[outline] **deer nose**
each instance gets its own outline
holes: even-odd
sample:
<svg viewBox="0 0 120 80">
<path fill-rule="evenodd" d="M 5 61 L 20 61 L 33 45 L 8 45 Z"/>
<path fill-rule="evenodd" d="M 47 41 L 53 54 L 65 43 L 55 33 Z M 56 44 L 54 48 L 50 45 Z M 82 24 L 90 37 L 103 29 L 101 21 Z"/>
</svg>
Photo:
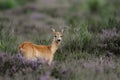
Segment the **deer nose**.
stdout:
<svg viewBox="0 0 120 80">
<path fill-rule="evenodd" d="M 59 39 L 56 41 L 60 42 L 62 40 Z"/>
</svg>

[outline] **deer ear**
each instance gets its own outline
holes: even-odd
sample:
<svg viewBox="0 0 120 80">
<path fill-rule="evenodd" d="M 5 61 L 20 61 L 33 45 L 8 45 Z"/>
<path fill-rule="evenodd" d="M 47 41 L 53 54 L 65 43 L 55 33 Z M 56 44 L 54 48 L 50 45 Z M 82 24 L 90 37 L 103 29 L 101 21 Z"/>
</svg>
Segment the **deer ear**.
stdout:
<svg viewBox="0 0 120 80">
<path fill-rule="evenodd" d="M 55 29 L 53 28 L 50 29 L 54 32 L 55 32 Z"/>
<path fill-rule="evenodd" d="M 64 29 L 61 29 L 62 34 L 64 31 Z"/>
</svg>

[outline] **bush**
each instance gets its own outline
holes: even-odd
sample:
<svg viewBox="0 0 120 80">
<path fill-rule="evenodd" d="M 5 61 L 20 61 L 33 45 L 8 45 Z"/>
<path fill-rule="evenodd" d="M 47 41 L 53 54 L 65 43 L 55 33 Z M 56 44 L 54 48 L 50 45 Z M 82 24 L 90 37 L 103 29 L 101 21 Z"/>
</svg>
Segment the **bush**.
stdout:
<svg viewBox="0 0 120 80">
<path fill-rule="evenodd" d="M 69 38 L 67 37 L 66 41 L 68 42 L 65 42 L 65 46 L 68 45 L 70 45 L 65 48 L 71 48 L 67 50 L 73 51 L 78 50 L 84 50 L 88 45 L 91 39 L 91 35 L 92 36 L 90 32 L 88 30 L 88 25 L 85 24 L 87 23 L 81 23 L 78 27 L 74 28 L 71 28 L 70 33 L 72 34 L 69 34 Z"/>
<path fill-rule="evenodd" d="M 120 32 L 116 30 L 118 29 L 114 28 L 112 29 L 103 29 L 102 32 L 101 37 L 100 35 L 101 43 L 99 45 L 101 49 L 112 53 L 115 54 L 119 54 L 120 55 L 119 51 L 120 53 Z"/>
<path fill-rule="evenodd" d="M 5 75 L 6 74 L 10 76 L 14 75 L 15 73 L 19 73 L 20 72 L 24 74 L 32 71 L 36 70 L 42 62 L 38 61 L 39 62 L 32 61 L 28 61 L 24 59 L 21 55 L 17 54 L 16 56 L 12 56 L 7 54 L 1 54 L 0 57 L 0 64 L 1 62 L 0 69 L 0 73 L 1 71 L 0 75 Z"/>
<path fill-rule="evenodd" d="M 0 10 L 4 10 L 14 8 L 20 5 L 24 5 L 29 2 L 33 0 L 0 0 Z"/>
<path fill-rule="evenodd" d="M 0 10 L 3 10 L 13 8 L 17 6 L 17 2 L 14 0 L 0 0 Z"/>
<path fill-rule="evenodd" d="M 106 4 L 106 0 L 87 0 L 87 4 L 88 10 L 92 13 L 98 13 L 102 11 L 103 10 L 103 6 L 104 8 Z"/>
<path fill-rule="evenodd" d="M 12 79 L 16 77 L 16 75 L 22 76 L 22 79 L 20 80 L 26 79 L 28 80 L 34 80 L 34 77 L 31 77 L 33 78 L 29 79 L 29 76 L 33 75 L 35 76 L 35 80 L 39 78 L 41 79 L 49 77 L 50 80 L 54 80 L 50 78 L 53 77 L 55 79 L 59 79 L 66 80 L 64 79 L 69 78 L 69 74 L 71 74 L 70 70 L 66 67 L 61 66 L 63 65 L 58 65 L 57 63 L 53 65 L 50 66 L 46 65 L 46 62 L 41 60 L 35 61 L 30 61 L 26 60 L 19 54 L 18 54 L 14 56 L 9 55 L 4 53 L 5 54 L 1 53 L 0 56 L 0 64 L 1 62 L 0 67 L 0 76 L 4 75 L 8 75 L 6 76 L 9 77 Z"/>
<path fill-rule="evenodd" d="M 89 46 L 91 43 L 92 38 L 92 34 L 88 31 L 88 25 L 84 24 L 86 23 L 81 23 L 80 25 L 74 28 L 75 27 L 71 27 L 68 31 L 68 33 L 66 33 L 66 34 L 63 39 L 64 39 L 62 48 L 58 50 L 58 54 L 55 56 L 58 61 L 64 60 L 68 57 L 66 56 L 72 55 L 79 58 L 81 56 L 80 53 L 80 52 L 84 52 L 85 51 L 86 52 L 88 48 L 89 50 Z M 68 53 L 70 54 L 67 54 Z M 74 54 L 75 53 L 77 54 Z M 79 56 L 76 56 L 77 55 Z"/>
<path fill-rule="evenodd" d="M 15 0 L 19 5 L 23 5 L 31 1 L 34 1 L 32 0 Z"/>
<path fill-rule="evenodd" d="M 17 42 L 17 41 L 16 37 L 9 33 L 5 31 L 3 31 L 3 27 L 4 28 L 2 24 L 0 24 L 0 50 L 1 50 L 5 52 L 12 53 L 12 54 L 17 52 L 17 45 L 18 47 Z M 15 44 L 16 44 L 16 45 L 15 46 Z"/>
</svg>

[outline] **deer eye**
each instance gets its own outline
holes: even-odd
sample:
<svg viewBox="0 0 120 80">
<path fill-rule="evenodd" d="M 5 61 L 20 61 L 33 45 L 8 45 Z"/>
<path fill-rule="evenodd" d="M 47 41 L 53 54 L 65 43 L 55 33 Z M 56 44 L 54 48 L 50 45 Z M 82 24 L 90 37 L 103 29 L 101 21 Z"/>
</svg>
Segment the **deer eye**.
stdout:
<svg viewBox="0 0 120 80">
<path fill-rule="evenodd" d="M 55 37 L 57 37 L 56 35 Z"/>
<path fill-rule="evenodd" d="M 59 36 L 62 37 L 64 36 Z"/>
</svg>

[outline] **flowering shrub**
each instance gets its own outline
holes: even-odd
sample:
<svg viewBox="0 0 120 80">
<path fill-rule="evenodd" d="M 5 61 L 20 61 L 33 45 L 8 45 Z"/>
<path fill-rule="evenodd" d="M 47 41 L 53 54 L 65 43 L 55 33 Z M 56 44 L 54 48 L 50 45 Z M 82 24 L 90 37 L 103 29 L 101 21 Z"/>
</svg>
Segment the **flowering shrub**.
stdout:
<svg viewBox="0 0 120 80">
<path fill-rule="evenodd" d="M 0 71 L 1 73 L 0 74 L 4 74 L 13 75 L 15 73 L 20 72 L 24 73 L 35 70 L 40 66 L 41 62 L 40 61 L 34 62 L 36 61 L 28 61 L 26 60 L 18 54 L 19 55 L 13 56 L 12 56 L 5 54 L 3 55 L 2 53 L 0 56 L 0 63 L 1 63 L 0 67 Z"/>
<path fill-rule="evenodd" d="M 6 54 L 0 54 L 0 78 L 1 80 L 1 76 L 7 75 L 8 78 L 16 77 L 16 75 L 19 75 L 19 77 L 23 76 L 30 78 L 28 77 L 32 75 L 33 75 L 37 76 L 35 78 L 31 78 L 31 80 L 37 79 L 42 80 L 48 80 L 48 77 L 51 80 L 53 80 L 53 78 L 56 79 L 61 79 L 70 77 L 68 76 L 71 72 L 69 71 L 67 67 L 63 67 L 63 65 L 58 65 L 56 62 L 55 64 L 50 66 L 45 63 L 47 62 L 40 60 L 34 61 L 30 61 L 26 60 L 19 54 L 18 54 L 14 56 Z M 23 77 L 23 79 L 22 80 L 25 78 Z M 28 78 L 27 80 L 29 80 Z"/>
<path fill-rule="evenodd" d="M 119 51 L 120 53 L 120 35 L 119 30 L 118 32 L 116 28 L 112 28 L 114 29 L 104 29 L 103 28 L 102 33 L 100 37 L 101 41 L 100 47 L 104 50 L 111 52 L 115 54 L 120 54 Z"/>
</svg>

